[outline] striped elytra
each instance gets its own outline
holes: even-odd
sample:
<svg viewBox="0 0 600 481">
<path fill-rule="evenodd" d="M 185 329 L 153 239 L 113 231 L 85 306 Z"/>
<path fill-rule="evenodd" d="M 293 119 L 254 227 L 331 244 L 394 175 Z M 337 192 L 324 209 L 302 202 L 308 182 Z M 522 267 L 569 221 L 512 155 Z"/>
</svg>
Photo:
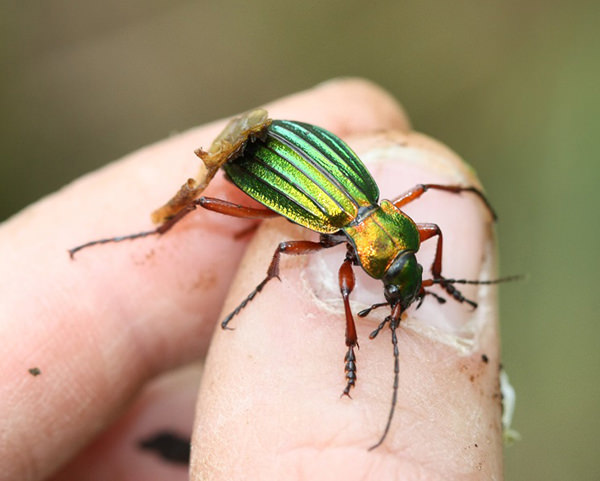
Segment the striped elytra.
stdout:
<svg viewBox="0 0 600 481">
<path fill-rule="evenodd" d="M 226 163 L 223 167 L 230 180 L 244 192 L 269 208 L 296 223 L 323 234 L 336 232 L 356 219 L 360 208 L 377 204 L 379 196 L 378 187 L 368 171 L 353 151 L 340 139 L 324 129 L 300 122 L 274 120 L 267 129 L 265 141 L 258 141 L 247 145 L 243 155 Z"/>
</svg>

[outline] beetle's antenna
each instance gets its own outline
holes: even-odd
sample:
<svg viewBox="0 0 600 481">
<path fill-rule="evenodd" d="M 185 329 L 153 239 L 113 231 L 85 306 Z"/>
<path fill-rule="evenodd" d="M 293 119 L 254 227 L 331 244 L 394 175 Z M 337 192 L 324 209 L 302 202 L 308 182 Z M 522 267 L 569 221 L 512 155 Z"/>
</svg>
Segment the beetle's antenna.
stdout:
<svg viewBox="0 0 600 481">
<path fill-rule="evenodd" d="M 368 449 L 370 452 L 380 446 L 384 441 L 390 429 L 395 410 L 398 395 L 399 379 L 399 355 L 398 342 L 396 330 L 399 324 L 400 320 L 395 318 L 393 314 L 385 320 L 389 320 L 392 339 L 394 359 L 394 375 L 393 392 L 390 410 L 385 428 L 378 442 Z"/>
<path fill-rule="evenodd" d="M 457 301 L 461 303 L 465 302 L 470 305 L 475 309 L 479 306 L 477 303 L 469 299 L 465 298 L 462 294 L 454 285 L 455 284 L 489 285 L 512 281 L 522 278 L 522 276 L 518 275 L 516 276 L 507 276 L 507 277 L 489 280 L 479 280 L 457 279 L 450 279 L 442 277 L 430 279 L 423 282 L 423 285 L 432 286 L 430 285 L 438 284 L 442 286 L 446 291 L 449 294 Z"/>
<path fill-rule="evenodd" d="M 522 275 L 513 275 L 491 280 L 479 280 L 457 279 L 449 279 L 445 278 L 433 279 L 431 280 L 432 284 L 465 284 L 486 285 L 497 284 L 506 282 L 510 282 L 523 279 L 525 277 Z"/>
</svg>

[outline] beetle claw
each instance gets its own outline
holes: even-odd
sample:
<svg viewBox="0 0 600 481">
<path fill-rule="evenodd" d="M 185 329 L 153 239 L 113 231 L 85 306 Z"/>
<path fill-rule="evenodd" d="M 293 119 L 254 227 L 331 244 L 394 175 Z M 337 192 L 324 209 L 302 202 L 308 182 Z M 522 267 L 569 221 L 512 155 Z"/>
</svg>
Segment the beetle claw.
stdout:
<svg viewBox="0 0 600 481">
<path fill-rule="evenodd" d="M 345 370 L 347 382 L 346 386 L 340 397 L 342 397 L 345 395 L 351 398 L 349 392 L 355 385 L 357 378 L 356 373 L 357 369 L 356 364 L 356 359 L 354 351 L 354 346 L 348 346 L 348 350 L 344 358 L 345 364 Z"/>
</svg>

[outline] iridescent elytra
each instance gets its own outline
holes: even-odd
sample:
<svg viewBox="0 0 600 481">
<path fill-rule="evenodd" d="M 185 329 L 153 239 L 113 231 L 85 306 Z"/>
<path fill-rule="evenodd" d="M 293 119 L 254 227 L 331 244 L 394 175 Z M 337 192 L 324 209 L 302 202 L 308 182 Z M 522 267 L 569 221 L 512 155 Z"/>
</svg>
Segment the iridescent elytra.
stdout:
<svg viewBox="0 0 600 481">
<path fill-rule="evenodd" d="M 495 221 L 496 215 L 482 191 L 472 186 L 428 184 L 419 184 L 392 200 L 380 200 L 378 186 L 358 156 L 337 136 L 320 127 L 297 121 L 271 120 L 265 110 L 258 109 L 231 120 L 207 152 L 199 148 L 196 152 L 204 164 L 197 179 L 188 179 L 171 200 L 152 213 L 152 221 L 158 225 L 155 229 L 128 235 L 96 240 L 82 244 L 69 250 L 70 257 L 84 248 L 99 244 L 164 234 L 186 215 L 198 207 L 234 217 L 257 219 L 281 216 L 320 235 L 317 241 L 302 240 L 281 242 L 276 248 L 265 277 L 220 324 L 225 329 L 236 314 L 250 303 L 269 281 L 279 276 L 279 262 L 282 254 L 297 255 L 309 254 L 341 244 L 346 244 L 346 253 L 339 269 L 339 285 L 346 318 L 344 370 L 346 381 L 342 394 L 348 396 L 357 381 L 357 333 L 349 299 L 355 285 L 353 267 L 361 267 L 369 276 L 382 281 L 384 301 L 358 313 L 362 318 L 374 309 L 389 306 L 390 312 L 369 337 L 373 340 L 387 324 L 391 331 L 394 361 L 394 379 L 391 406 L 383 433 L 370 450 L 383 444 L 391 425 L 397 400 L 399 365 L 397 330 L 403 313 L 416 301 L 419 306 L 427 294 L 442 304 L 446 299 L 428 289 L 437 283 L 453 299 L 476 308 L 477 304 L 462 295 L 454 284 L 492 284 L 506 279 L 486 280 L 447 279 L 442 274 L 442 230 L 434 223 L 416 223 L 402 211 L 403 207 L 432 189 L 453 194 L 469 193 L 476 196 L 485 206 Z M 219 169 L 223 169 L 227 178 L 241 190 L 264 206 L 260 208 L 243 206 L 220 199 L 202 196 L 204 190 Z M 424 278 L 422 268 L 415 256 L 422 242 L 437 238 L 437 247 L 429 275 Z"/>
</svg>

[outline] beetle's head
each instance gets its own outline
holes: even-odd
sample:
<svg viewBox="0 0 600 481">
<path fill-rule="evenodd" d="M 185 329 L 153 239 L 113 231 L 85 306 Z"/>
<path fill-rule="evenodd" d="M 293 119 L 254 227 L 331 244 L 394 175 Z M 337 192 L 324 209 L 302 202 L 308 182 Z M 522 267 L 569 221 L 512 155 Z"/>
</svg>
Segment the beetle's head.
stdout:
<svg viewBox="0 0 600 481">
<path fill-rule="evenodd" d="M 404 310 L 414 301 L 420 292 L 422 279 L 422 266 L 417 262 L 414 251 L 402 251 L 394 260 L 386 272 L 382 279 L 384 286 L 384 294 L 387 301 L 392 307 L 399 303 Z"/>
</svg>

